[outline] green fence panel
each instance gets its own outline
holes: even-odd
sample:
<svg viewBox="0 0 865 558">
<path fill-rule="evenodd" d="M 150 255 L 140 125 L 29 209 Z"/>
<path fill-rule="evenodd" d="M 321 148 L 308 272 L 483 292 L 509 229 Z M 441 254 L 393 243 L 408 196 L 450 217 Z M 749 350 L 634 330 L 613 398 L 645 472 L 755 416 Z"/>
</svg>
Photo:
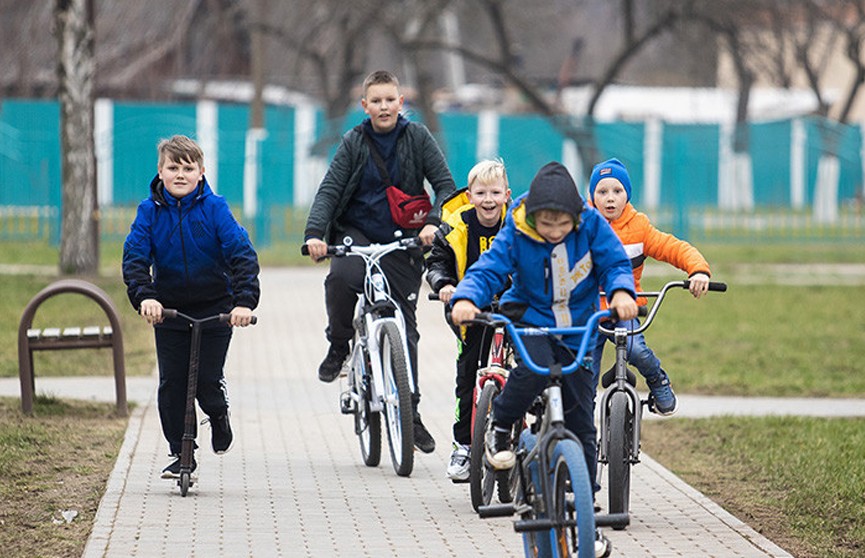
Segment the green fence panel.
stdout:
<svg viewBox="0 0 865 558">
<path fill-rule="evenodd" d="M 222 196 L 233 206 L 241 206 L 243 202 L 243 188 L 244 160 L 246 133 L 249 122 L 249 107 L 245 105 L 227 104 L 219 104 L 217 116 L 218 136 L 218 160 L 217 191 Z M 207 160 L 208 154 L 204 153 Z"/>
<path fill-rule="evenodd" d="M 551 161 L 562 161 L 563 139 L 560 133 L 547 121 L 536 116 L 508 116 L 502 115 L 499 124 L 499 152 L 504 161 L 508 173 L 510 185 L 514 198 L 527 191 L 532 180 L 540 167 Z"/>
<path fill-rule="evenodd" d="M 457 113 L 439 115 L 442 131 L 440 135 L 440 146 L 444 153 L 455 182 L 458 189 L 466 186 L 468 174 L 472 167 L 478 162 L 476 156 L 478 138 L 477 133 L 478 118 L 475 114 Z"/>
<path fill-rule="evenodd" d="M 661 206 L 672 206 L 680 208 L 690 205 L 705 207 L 717 205 L 719 164 L 718 165 L 719 142 L 718 126 L 702 124 L 665 124 L 663 134 L 660 202 Z"/>
<path fill-rule="evenodd" d="M 749 126 L 749 150 L 751 157 L 754 202 L 756 206 L 789 207 L 791 202 L 790 189 L 791 176 L 790 163 L 791 159 L 792 127 L 790 120 L 773 122 L 756 123 Z"/>
<path fill-rule="evenodd" d="M 588 196 L 588 180 L 594 166 L 599 163 L 613 157 L 617 158 L 625 165 L 632 183 L 632 201 L 638 208 L 643 196 L 643 186 L 644 166 L 643 162 L 645 127 L 642 123 L 604 123 L 595 125 L 594 130 L 596 146 L 598 154 L 598 160 L 585 162 L 585 187 L 582 192 L 584 196 Z"/>
<path fill-rule="evenodd" d="M 825 154 L 833 154 L 837 156 L 839 161 L 839 182 L 838 201 L 855 199 L 862 191 L 862 178 L 861 155 L 862 143 L 861 130 L 858 126 L 837 124 L 813 117 L 806 120 L 807 147 L 807 167 L 808 187 L 806 191 L 806 203 L 812 203 L 817 179 L 820 157 Z"/>
<path fill-rule="evenodd" d="M 189 103 L 166 103 L 162 104 L 146 103 L 119 102 L 114 104 L 114 141 L 113 145 L 114 161 L 114 203 L 118 205 L 136 204 L 149 195 L 148 185 L 156 174 L 158 158 L 156 148 L 159 141 L 176 134 L 182 134 L 196 138 L 196 105 Z"/>
<path fill-rule="evenodd" d="M 268 107 L 265 112 L 265 125 L 268 135 L 262 143 L 261 172 L 261 182 L 259 192 L 259 203 L 285 205 L 292 205 L 294 197 L 294 160 L 295 138 L 295 109 L 291 107 Z"/>
<path fill-rule="evenodd" d="M 60 114 L 59 103 L 55 101 L 40 101 L 5 99 L 0 102 L 0 187 L 0 205 L 40 206 L 45 205 L 60 206 L 61 165 L 60 134 L 59 128 Z"/>
</svg>

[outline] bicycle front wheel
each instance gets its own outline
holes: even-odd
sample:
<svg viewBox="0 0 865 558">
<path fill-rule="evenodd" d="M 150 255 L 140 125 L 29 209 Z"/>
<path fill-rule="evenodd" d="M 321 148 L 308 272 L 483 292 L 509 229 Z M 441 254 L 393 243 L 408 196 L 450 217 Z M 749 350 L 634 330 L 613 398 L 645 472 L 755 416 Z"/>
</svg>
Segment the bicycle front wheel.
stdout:
<svg viewBox="0 0 865 558">
<path fill-rule="evenodd" d="M 582 448 L 579 444 L 572 440 L 561 440 L 555 446 L 552 456 L 552 471 L 551 476 L 553 501 L 549 511 L 555 525 L 552 534 L 555 538 L 552 542 L 554 551 L 553 555 L 563 557 L 576 555 L 580 558 L 594 558 L 595 525 L 592 489 Z"/>
<path fill-rule="evenodd" d="M 634 425 L 634 414 L 630 408 L 628 395 L 621 391 L 617 391 L 611 396 L 608 418 L 609 446 L 607 453 L 608 457 L 608 496 L 610 513 L 628 513 L 629 507 L 631 451 Z M 615 529 L 624 529 L 623 526 Z"/>
<path fill-rule="evenodd" d="M 385 322 L 381 329 L 379 343 L 384 383 L 384 408 L 392 463 L 395 471 L 400 476 L 409 476 L 413 468 L 414 448 L 412 403 L 408 377 L 408 360 L 397 325 L 392 322 Z"/>
<path fill-rule="evenodd" d="M 349 389 L 357 396 L 357 404 L 354 410 L 354 420 L 355 432 L 358 437 L 362 458 L 365 465 L 372 467 L 379 466 L 381 455 L 381 416 L 378 412 L 373 413 L 370 409 L 370 401 L 369 380 L 367 372 L 367 356 L 364 352 L 359 354 L 350 372 L 350 378 Z"/>
<path fill-rule="evenodd" d="M 488 381 L 484 385 L 477 403 L 474 425 L 472 433 L 470 456 L 470 471 L 469 480 L 472 505 L 476 512 L 481 505 L 488 505 L 491 501 L 496 482 L 495 472 L 487 462 L 485 448 L 485 439 L 488 431 L 491 427 L 490 420 L 493 400 L 501 390 L 495 381 Z"/>
</svg>

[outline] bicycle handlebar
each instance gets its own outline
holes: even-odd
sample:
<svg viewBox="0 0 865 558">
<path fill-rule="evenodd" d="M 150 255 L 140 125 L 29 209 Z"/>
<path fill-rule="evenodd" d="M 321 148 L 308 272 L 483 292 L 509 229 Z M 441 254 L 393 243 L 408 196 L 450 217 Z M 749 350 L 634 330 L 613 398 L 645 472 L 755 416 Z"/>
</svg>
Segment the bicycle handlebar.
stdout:
<svg viewBox="0 0 865 558">
<path fill-rule="evenodd" d="M 472 320 L 465 322 L 466 324 L 473 323 L 486 325 L 492 327 L 504 327 L 508 333 L 514 347 L 520 356 L 523 363 L 533 372 L 540 375 L 550 375 L 550 367 L 540 367 L 530 356 L 521 337 L 531 335 L 581 335 L 580 345 L 573 362 L 561 368 L 561 373 L 564 375 L 573 373 L 583 365 L 590 347 L 590 342 L 594 341 L 601 319 L 612 318 L 614 313 L 609 310 L 602 310 L 592 314 L 583 326 L 557 327 L 518 327 L 507 317 L 501 314 L 481 312 Z"/>
<path fill-rule="evenodd" d="M 685 280 L 681 281 L 673 281 L 665 284 L 660 291 L 652 292 L 640 292 L 636 293 L 637 297 L 653 297 L 657 299 L 649 311 L 645 306 L 640 307 L 641 312 L 640 316 L 648 316 L 644 323 L 638 328 L 627 331 L 627 335 L 635 335 L 644 332 L 652 323 L 668 291 L 673 288 L 689 289 L 690 285 L 690 280 Z M 727 284 L 722 282 L 709 282 L 708 290 L 718 292 L 726 292 L 727 288 Z M 599 332 L 610 335 L 615 334 L 615 330 L 599 325 Z M 601 296 L 605 296 L 602 291 Z"/>
<path fill-rule="evenodd" d="M 408 238 L 400 238 L 388 243 L 374 243 L 363 246 L 356 246 L 352 244 L 336 244 L 327 246 L 327 255 L 337 257 L 346 256 L 349 252 L 355 252 L 361 254 L 370 254 L 382 252 L 388 252 L 403 249 L 420 249 L 427 252 L 431 247 L 423 244 L 419 237 L 410 237 Z M 305 243 L 301 247 L 301 254 L 305 256 L 309 256 L 309 248 Z"/>
<path fill-rule="evenodd" d="M 226 323 L 230 321 L 231 315 L 229 314 L 222 313 L 202 318 L 194 318 L 175 309 L 163 308 L 163 317 L 168 318 L 181 318 L 193 323 L 203 323 L 211 321 L 218 321 L 221 323 Z M 255 325 L 257 322 L 257 317 L 253 315 L 251 318 L 251 325 Z"/>
</svg>

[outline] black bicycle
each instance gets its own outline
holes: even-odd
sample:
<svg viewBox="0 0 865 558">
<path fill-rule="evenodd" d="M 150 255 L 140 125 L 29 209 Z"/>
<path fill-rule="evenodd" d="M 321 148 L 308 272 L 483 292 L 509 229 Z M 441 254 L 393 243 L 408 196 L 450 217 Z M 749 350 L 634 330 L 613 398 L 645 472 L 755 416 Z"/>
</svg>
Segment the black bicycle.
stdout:
<svg viewBox="0 0 865 558">
<path fill-rule="evenodd" d="M 668 291 L 674 288 L 689 289 L 690 281 L 670 281 L 657 292 L 640 292 L 637 296 L 657 299 L 646 314 L 645 307 L 641 307 L 641 314 L 647 317 L 637 329 L 609 325 L 601 321 L 599 332 L 613 337 L 615 345 L 615 364 L 601 377 L 601 384 L 605 389 L 599 404 L 599 410 L 598 479 L 600 483 L 604 465 L 607 466 L 608 507 L 611 514 L 629 514 L 629 506 L 631 465 L 640 462 L 640 449 L 642 406 L 648 406 L 651 410 L 653 403 L 651 397 L 641 400 L 636 388 L 636 374 L 627 367 L 628 337 L 642 333 L 650 327 Z M 724 292 L 727 288 L 725 283 L 709 282 L 709 291 Z M 615 529 L 624 529 L 626 524 L 614 526 Z"/>
</svg>

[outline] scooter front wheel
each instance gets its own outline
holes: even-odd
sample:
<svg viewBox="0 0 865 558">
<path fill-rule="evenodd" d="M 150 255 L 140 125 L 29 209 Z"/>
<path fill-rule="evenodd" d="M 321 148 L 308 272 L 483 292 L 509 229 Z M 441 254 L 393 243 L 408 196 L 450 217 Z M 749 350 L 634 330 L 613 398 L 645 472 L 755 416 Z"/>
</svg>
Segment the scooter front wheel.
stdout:
<svg viewBox="0 0 865 558">
<path fill-rule="evenodd" d="M 181 472 L 178 482 L 180 489 L 181 496 L 185 497 L 191 484 L 191 473 L 187 472 Z"/>
</svg>

